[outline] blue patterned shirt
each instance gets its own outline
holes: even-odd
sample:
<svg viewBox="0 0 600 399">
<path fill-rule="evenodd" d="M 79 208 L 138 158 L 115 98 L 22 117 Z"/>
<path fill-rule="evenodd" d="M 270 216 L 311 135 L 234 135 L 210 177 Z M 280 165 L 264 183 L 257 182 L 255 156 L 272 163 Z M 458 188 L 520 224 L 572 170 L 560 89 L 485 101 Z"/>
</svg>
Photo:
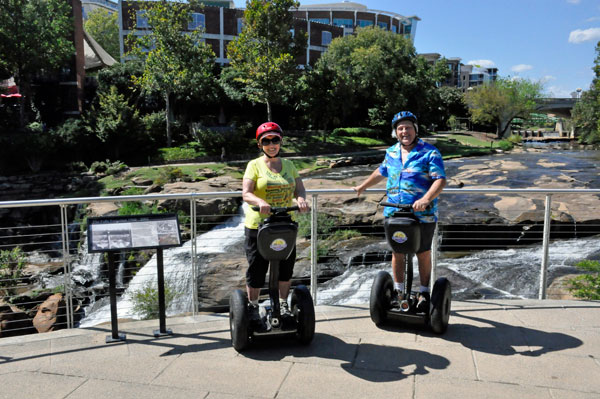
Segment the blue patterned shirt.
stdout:
<svg viewBox="0 0 600 399">
<path fill-rule="evenodd" d="M 387 189 L 388 202 L 403 204 L 412 204 L 417 200 L 423 197 L 436 179 L 445 179 L 446 177 L 441 154 L 437 148 L 419 139 L 417 144 L 408 155 L 406 163 L 402 165 L 401 148 L 400 142 L 387 149 L 385 158 L 379 168 L 381 175 L 387 178 Z M 433 199 L 431 209 L 420 212 L 414 212 L 422 223 L 433 223 L 437 221 L 437 199 Z M 384 207 L 384 217 L 390 217 L 397 208 Z"/>
</svg>

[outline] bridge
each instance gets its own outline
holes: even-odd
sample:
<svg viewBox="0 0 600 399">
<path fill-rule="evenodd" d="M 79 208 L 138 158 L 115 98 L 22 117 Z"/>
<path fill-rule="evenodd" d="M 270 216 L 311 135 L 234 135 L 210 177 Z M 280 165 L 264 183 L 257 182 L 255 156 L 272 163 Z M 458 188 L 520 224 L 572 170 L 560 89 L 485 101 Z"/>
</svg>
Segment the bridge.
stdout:
<svg viewBox="0 0 600 399">
<path fill-rule="evenodd" d="M 537 105 L 536 110 L 544 113 L 556 115 L 560 117 L 569 118 L 571 117 L 571 111 L 578 99 L 572 98 L 541 98 L 536 101 Z"/>
</svg>

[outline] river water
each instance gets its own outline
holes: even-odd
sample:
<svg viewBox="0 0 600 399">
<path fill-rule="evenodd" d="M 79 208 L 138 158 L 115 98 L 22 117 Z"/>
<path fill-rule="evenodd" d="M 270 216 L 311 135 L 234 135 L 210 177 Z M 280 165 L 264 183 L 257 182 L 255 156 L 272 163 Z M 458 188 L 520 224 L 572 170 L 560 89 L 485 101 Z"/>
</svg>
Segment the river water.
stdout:
<svg viewBox="0 0 600 399">
<path fill-rule="evenodd" d="M 452 284 L 454 299 L 491 298 L 536 298 L 538 294 L 542 251 L 540 243 L 524 247 L 505 249 L 474 251 L 461 255 L 441 253 L 438 259 L 437 275 L 448 277 Z M 551 149 L 540 152 L 529 152 L 494 155 L 486 157 L 464 158 L 445 162 L 448 178 L 456 175 L 461 168 L 479 165 L 500 160 L 521 163 L 527 166 L 510 172 L 510 186 L 515 188 L 532 187 L 541 174 L 558 176 L 566 172 L 577 181 L 586 182 L 588 188 L 600 188 L 600 151 L 576 151 L 565 149 Z M 379 270 L 390 270 L 389 262 L 372 265 L 352 265 L 341 275 L 319 286 L 317 296 L 319 304 L 361 304 L 368 303 L 372 280 Z M 552 242 L 549 252 L 548 282 L 562 275 L 579 272 L 573 265 L 584 258 L 600 259 L 600 236 L 589 237 Z M 192 311 L 192 277 L 190 265 L 190 242 L 186 242 L 183 247 L 165 250 L 165 274 L 177 285 L 175 289 L 181 294 L 167 310 L 168 316 Z M 197 238 L 197 251 L 201 258 L 202 254 L 223 253 L 233 246 L 243 245 L 243 221 L 241 214 Z M 140 317 L 132 313 L 132 292 L 145 284 L 155 284 L 156 274 L 156 259 L 152 258 L 135 276 L 118 302 L 119 317 Z M 90 305 L 86 310 L 86 316 L 81 322 L 81 326 L 90 326 L 110 320 L 110 310 L 107 299 Z M 316 177 L 334 180 L 367 175 L 374 169 L 374 165 L 324 170 Z M 494 180 L 493 176 L 485 176 L 480 184 L 485 184 L 485 180 Z M 413 281 L 418 282 L 418 272 Z M 199 263 L 198 268 L 205 267 Z"/>
</svg>

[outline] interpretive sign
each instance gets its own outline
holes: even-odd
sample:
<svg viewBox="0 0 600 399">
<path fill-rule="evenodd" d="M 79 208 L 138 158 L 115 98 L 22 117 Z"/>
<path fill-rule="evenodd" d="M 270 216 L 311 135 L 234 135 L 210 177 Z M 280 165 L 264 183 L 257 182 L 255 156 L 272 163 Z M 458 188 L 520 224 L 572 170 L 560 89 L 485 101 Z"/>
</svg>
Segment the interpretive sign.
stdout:
<svg viewBox="0 0 600 399">
<path fill-rule="evenodd" d="M 88 252 L 92 253 L 103 252 L 110 252 L 135 249 L 152 249 L 176 247 L 181 245 L 181 240 L 177 215 L 173 214 L 149 214 L 145 215 L 98 217 L 88 218 Z"/>
<path fill-rule="evenodd" d="M 107 343 L 117 342 L 126 340 L 125 334 L 118 333 L 116 281 L 116 273 L 115 260 L 118 251 L 140 249 L 157 249 L 157 274 L 160 329 L 154 331 L 155 337 L 172 334 L 171 330 L 166 328 L 163 249 L 173 247 L 181 246 L 181 240 L 177 215 L 173 214 L 145 214 L 140 215 L 105 217 L 96 217 L 88 218 L 88 253 L 106 252 L 107 256 L 109 273 L 109 290 L 111 314 L 111 326 L 112 334 L 105 339 Z"/>
</svg>

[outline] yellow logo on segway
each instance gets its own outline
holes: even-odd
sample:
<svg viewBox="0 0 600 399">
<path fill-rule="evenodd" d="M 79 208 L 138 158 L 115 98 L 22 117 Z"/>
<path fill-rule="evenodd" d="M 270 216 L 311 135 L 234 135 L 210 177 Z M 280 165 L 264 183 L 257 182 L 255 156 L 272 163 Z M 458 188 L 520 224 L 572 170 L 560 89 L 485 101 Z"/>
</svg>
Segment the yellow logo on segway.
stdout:
<svg viewBox="0 0 600 399">
<path fill-rule="evenodd" d="M 287 244 L 284 239 L 278 238 L 271 243 L 270 248 L 275 251 L 280 251 L 284 250 L 287 246 Z"/>
<path fill-rule="evenodd" d="M 400 244 L 406 242 L 408 238 L 407 237 L 405 233 L 401 231 L 396 231 L 392 236 L 392 240 Z"/>
</svg>

